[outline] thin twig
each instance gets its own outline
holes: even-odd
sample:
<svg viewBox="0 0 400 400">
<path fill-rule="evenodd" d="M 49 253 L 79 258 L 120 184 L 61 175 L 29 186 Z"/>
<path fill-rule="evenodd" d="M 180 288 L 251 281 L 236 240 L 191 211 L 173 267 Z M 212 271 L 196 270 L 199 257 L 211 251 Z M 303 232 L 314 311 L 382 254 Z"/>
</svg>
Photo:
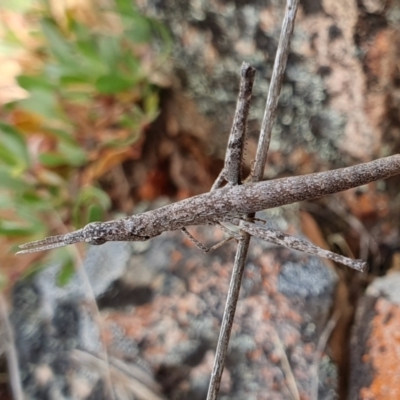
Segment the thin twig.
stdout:
<svg viewBox="0 0 400 400">
<path fill-rule="evenodd" d="M 286 67 L 290 46 L 290 42 L 294 27 L 294 23 L 298 5 L 298 0 L 288 0 L 283 21 L 282 28 L 272 75 L 263 119 L 260 134 L 253 173 L 252 181 L 257 182 L 261 180 L 263 176 L 271 137 L 272 129 L 275 122 L 279 96 Z"/>
<path fill-rule="evenodd" d="M 256 159 L 252 178 L 253 182 L 257 182 L 261 180 L 265 166 L 272 128 L 274 123 L 280 90 L 288 56 L 291 35 L 294 27 L 294 22 L 298 4 L 298 0 L 288 0 L 284 17 L 281 34 L 269 90 L 266 107 L 262 124 L 258 146 Z M 239 242 L 236 254 L 221 328 L 217 346 L 214 364 L 207 396 L 207 400 L 215 400 L 218 394 L 223 371 L 232 327 L 238 299 L 250 240 L 250 235 L 243 231 L 243 240 Z"/>
<path fill-rule="evenodd" d="M 241 167 L 243 150 L 252 90 L 255 74 L 255 70 L 246 63 L 242 63 L 240 89 L 232 127 L 228 142 L 227 150 L 224 167 L 219 176 L 212 187 L 212 191 L 221 186 L 224 180 L 233 185 L 237 185 L 241 183 Z M 240 287 L 244 270 L 243 266 L 245 261 L 250 241 L 250 235 L 241 239 L 236 254 L 225 309 L 216 350 L 216 355 L 207 395 L 207 399 L 215 399 L 218 394 L 226 356 L 233 320 L 240 291 Z"/>
<path fill-rule="evenodd" d="M 99 353 L 106 366 L 104 377 L 104 385 L 105 391 L 110 400 L 117 400 L 113 388 L 113 387 L 109 365 L 109 357 L 103 334 L 101 316 L 93 289 L 86 271 L 83 266 L 83 258 L 75 245 L 72 254 L 76 273 L 85 289 L 85 292 L 87 296 L 87 304 L 91 313 L 91 314 L 99 329 L 101 346 Z M 53 210 L 54 217 L 58 220 L 58 224 L 62 229 L 63 231 L 68 232 L 65 225 L 57 212 Z"/>
<path fill-rule="evenodd" d="M 3 295 L 0 294 L 0 315 L 1 339 L 2 346 L 6 356 L 9 378 L 10 385 L 14 400 L 23 400 L 24 398 L 21 381 L 20 370 L 19 371 L 17 351 L 15 345 L 14 335 L 12 327 L 8 317 L 8 312 L 6 304 Z"/>
<path fill-rule="evenodd" d="M 109 360 L 109 356 L 106 344 L 105 343 L 104 333 L 102 327 L 100 310 L 99 310 L 95 295 L 87 273 L 83 267 L 82 263 L 78 262 L 79 263 L 75 263 L 76 267 L 76 272 L 85 287 L 86 292 L 88 296 L 88 302 L 89 308 L 96 323 L 99 329 L 101 346 L 99 353 L 99 358 L 104 362 L 105 368 L 105 372 L 103 376 L 104 380 L 104 385 L 105 393 L 110 400 L 116 400 L 116 396 L 114 391 Z"/>
<path fill-rule="evenodd" d="M 318 400 L 318 384 L 319 380 L 318 376 L 318 372 L 321 358 L 329 339 L 331 336 L 332 332 L 336 326 L 341 315 L 341 311 L 334 313 L 329 320 L 326 325 L 323 331 L 317 344 L 317 347 L 314 353 L 313 362 L 311 369 L 311 379 L 312 377 L 310 398 L 312 400 Z"/>
<path fill-rule="evenodd" d="M 278 351 L 280 358 L 281 367 L 286 379 L 286 383 L 289 391 L 293 400 L 300 400 L 301 398 L 299 392 L 293 372 L 287 355 L 284 346 L 277 333 L 274 328 L 272 331 L 272 341 Z"/>
<path fill-rule="evenodd" d="M 235 257 L 233 270 L 231 278 L 223 317 L 216 352 L 213 369 L 211 376 L 207 397 L 207 400 L 216 399 L 218 394 L 223 371 L 228 347 L 232 327 L 241 285 L 244 270 L 244 266 L 250 241 L 250 235 L 247 235 L 239 242 Z"/>
</svg>

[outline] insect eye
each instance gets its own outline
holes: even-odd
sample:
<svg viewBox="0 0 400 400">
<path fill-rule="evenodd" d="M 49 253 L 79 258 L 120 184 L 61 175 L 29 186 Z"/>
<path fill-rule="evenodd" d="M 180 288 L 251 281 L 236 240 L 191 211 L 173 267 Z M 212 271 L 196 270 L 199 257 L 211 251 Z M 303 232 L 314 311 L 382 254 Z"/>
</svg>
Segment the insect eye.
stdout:
<svg viewBox="0 0 400 400">
<path fill-rule="evenodd" d="M 88 238 L 84 241 L 92 245 L 99 245 L 104 244 L 107 240 L 103 238 L 99 237 L 98 238 L 94 237 L 95 238 L 91 237 L 93 238 Z"/>
</svg>

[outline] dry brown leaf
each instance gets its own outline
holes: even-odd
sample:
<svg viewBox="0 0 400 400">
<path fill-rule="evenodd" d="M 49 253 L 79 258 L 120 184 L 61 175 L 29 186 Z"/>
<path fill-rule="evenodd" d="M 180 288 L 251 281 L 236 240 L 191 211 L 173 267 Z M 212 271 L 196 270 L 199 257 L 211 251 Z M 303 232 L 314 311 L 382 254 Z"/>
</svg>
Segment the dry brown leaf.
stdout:
<svg viewBox="0 0 400 400">
<path fill-rule="evenodd" d="M 135 144 L 135 146 L 131 146 L 123 148 L 110 148 L 102 150 L 95 158 L 95 161 L 88 166 L 83 173 L 82 178 L 82 184 L 85 185 L 90 184 L 102 176 L 107 172 L 111 170 L 115 166 L 121 164 L 125 161 L 128 160 L 138 159 L 140 157 L 142 140 L 140 142 Z"/>
<path fill-rule="evenodd" d="M 26 110 L 16 109 L 11 113 L 11 118 L 13 126 L 20 130 L 22 132 L 27 134 L 31 134 L 40 132 L 43 125 L 43 118 L 36 114 Z"/>
</svg>

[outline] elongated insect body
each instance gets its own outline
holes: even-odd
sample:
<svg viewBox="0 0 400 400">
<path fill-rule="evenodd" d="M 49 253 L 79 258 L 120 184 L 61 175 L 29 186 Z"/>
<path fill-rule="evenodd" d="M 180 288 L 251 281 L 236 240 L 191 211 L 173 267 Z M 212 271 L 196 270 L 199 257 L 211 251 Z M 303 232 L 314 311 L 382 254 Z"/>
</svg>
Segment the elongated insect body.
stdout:
<svg viewBox="0 0 400 400">
<path fill-rule="evenodd" d="M 300 176 L 284 178 L 236 186 L 230 186 L 174 203 L 146 213 L 146 214 L 154 216 L 153 226 L 160 226 L 161 231 L 180 229 L 182 224 L 191 225 L 214 223 L 221 220 L 225 216 L 233 216 L 260 211 L 266 209 L 317 198 L 342 191 L 374 181 L 387 178 L 400 173 L 400 154 L 380 159 L 371 162 L 334 170 Z"/>
<path fill-rule="evenodd" d="M 166 231 L 178 230 L 191 225 L 214 225 L 222 221 L 239 217 L 243 214 L 251 213 L 300 201 L 310 200 L 359 186 L 374 181 L 387 178 L 400 173 L 400 155 L 398 154 L 370 162 L 345 168 L 295 177 L 291 177 L 236 186 L 229 186 L 168 205 L 154 210 L 113 221 L 92 223 L 80 230 L 64 235 L 57 236 L 21 245 L 19 254 L 41 251 L 78 242 L 87 242 L 91 244 L 102 244 L 108 241 L 145 241 Z"/>
</svg>

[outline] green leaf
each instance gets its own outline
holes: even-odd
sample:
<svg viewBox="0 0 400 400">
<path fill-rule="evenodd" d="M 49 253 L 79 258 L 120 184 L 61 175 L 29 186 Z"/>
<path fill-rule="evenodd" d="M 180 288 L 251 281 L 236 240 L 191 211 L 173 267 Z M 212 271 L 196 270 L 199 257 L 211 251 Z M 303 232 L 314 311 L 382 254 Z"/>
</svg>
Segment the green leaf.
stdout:
<svg viewBox="0 0 400 400">
<path fill-rule="evenodd" d="M 3 162 L 8 165 L 15 167 L 17 172 L 21 172 L 29 166 L 30 161 L 25 141 L 22 135 L 14 128 L 6 124 L 0 122 L 0 162 Z"/>
<path fill-rule="evenodd" d="M 68 165 L 75 167 L 79 167 L 83 165 L 87 162 L 87 155 L 84 149 L 77 144 L 64 141 L 59 142 L 59 150 L 63 155 L 68 162 Z"/>
<path fill-rule="evenodd" d="M 15 200 L 12 195 L 11 197 L 10 194 L 11 193 L 4 193 L 4 191 L 2 192 L 0 192 L 0 209 L 5 209 L 5 210 L 14 208 L 13 207 L 15 202 Z"/>
<path fill-rule="evenodd" d="M 68 185 L 67 184 L 63 178 L 62 176 L 55 172 L 48 169 L 43 169 L 41 172 L 41 179 L 46 185 L 49 192 L 49 194 L 53 194 L 52 190 L 54 190 L 54 188 L 65 187 Z"/>
<path fill-rule="evenodd" d="M 101 93 L 108 94 L 113 94 L 125 91 L 131 88 L 134 84 L 131 79 L 126 78 L 112 73 L 112 74 L 102 76 L 97 80 L 96 85 L 97 90 Z"/>
<path fill-rule="evenodd" d="M 43 90 L 54 90 L 54 88 L 51 84 L 48 78 L 48 77 L 41 75 L 34 76 L 26 75 L 18 75 L 17 80 L 18 84 L 24 89 L 28 91 L 31 91 L 36 89 Z"/>
<path fill-rule="evenodd" d="M 100 189 L 93 186 L 88 186 L 81 189 L 78 194 L 73 210 L 73 221 L 76 226 L 80 226 L 86 223 L 83 219 L 85 219 L 91 222 L 101 220 L 104 213 L 111 205 L 110 199 L 106 192 Z M 90 209 L 93 207 L 93 210 Z"/>
<path fill-rule="evenodd" d="M 61 269 L 58 273 L 56 281 L 58 285 L 62 287 L 68 284 L 73 276 L 75 272 L 75 269 L 73 261 L 71 258 L 65 260 L 63 265 Z"/>
<path fill-rule="evenodd" d="M 102 63 L 102 61 L 97 47 L 96 38 L 94 37 L 88 37 L 87 39 L 83 40 L 78 40 L 76 44 L 78 50 L 81 56 L 83 56 L 92 62 L 98 63 Z"/>
<path fill-rule="evenodd" d="M 42 164 L 47 167 L 53 168 L 68 165 L 75 167 L 79 167 L 86 163 L 87 157 L 85 151 L 74 144 L 67 142 L 60 142 L 58 146 L 58 151 L 46 152 L 39 155 L 39 159 Z"/>
<path fill-rule="evenodd" d="M 136 9 L 133 2 L 129 0 L 116 0 L 116 4 L 118 12 L 125 30 L 123 36 L 126 38 L 128 38 L 135 43 L 146 43 L 150 41 L 153 35 L 152 22 L 149 18 L 140 14 Z"/>
<path fill-rule="evenodd" d="M 140 61 L 134 54 L 130 52 L 127 52 L 121 56 L 121 63 L 123 67 L 124 72 L 129 75 L 130 78 L 135 85 L 139 83 L 143 78 L 143 74 L 141 70 L 141 66 Z"/>
<path fill-rule="evenodd" d="M 38 195 L 33 189 L 30 191 L 28 191 L 22 194 L 21 199 L 22 201 L 28 205 L 35 206 L 44 204 L 44 202 L 41 196 Z"/>
<path fill-rule="evenodd" d="M 60 129 L 54 129 L 54 128 L 50 130 L 51 134 L 52 134 L 58 139 L 72 144 L 76 146 L 77 146 L 76 140 L 72 134 L 64 130 Z"/>
<path fill-rule="evenodd" d="M 2 162 L 10 166 L 10 167 L 15 166 L 18 164 L 18 160 L 13 154 L 8 152 L 8 150 L 6 146 L 0 143 L 0 158 L 1 162 Z"/>
<path fill-rule="evenodd" d="M 144 17 L 137 15 L 131 23 L 129 28 L 124 34 L 135 43 L 146 43 L 150 41 L 152 36 L 152 32 L 151 25 L 148 19 Z"/>
<path fill-rule="evenodd" d="M 12 169 L 7 166 L 0 165 L 0 189 L 8 189 L 14 191 L 14 192 L 23 191 L 27 189 L 27 184 L 24 179 L 19 176 L 15 176 L 13 175 L 17 175 L 12 173 Z M 1 145 L 0 144 L 0 149 L 1 149 Z M 0 157 L 1 159 L 1 155 L 0 153 Z M 1 154 L 1 150 L 0 151 Z"/>
<path fill-rule="evenodd" d="M 37 233 L 37 228 L 34 226 L 27 226 L 20 223 L 14 221 L 0 220 L 0 234 L 3 235 L 10 237 L 27 236 L 33 235 L 33 234 Z"/>
<path fill-rule="evenodd" d="M 46 152 L 39 155 L 39 159 L 42 165 L 48 167 L 52 168 L 59 167 L 64 165 L 68 165 L 68 160 L 61 153 L 57 152 Z"/>
<path fill-rule="evenodd" d="M 103 211 L 107 209 L 111 206 L 111 202 L 109 196 L 102 190 L 93 186 L 88 186 L 81 189 L 78 195 L 76 206 L 87 206 L 91 205 L 95 203 L 102 207 Z"/>
<path fill-rule="evenodd" d="M 86 223 L 92 223 L 90 222 L 100 221 L 104 219 L 104 209 L 98 205 L 94 204 L 92 205 L 90 205 L 88 209 L 88 214 Z"/>
<path fill-rule="evenodd" d="M 98 43 L 97 43 L 99 55 L 104 64 L 108 67 L 108 71 L 113 71 L 117 63 L 120 58 L 123 53 L 123 50 L 119 39 L 113 36 L 102 36 L 98 38 Z"/>
<path fill-rule="evenodd" d="M 64 37 L 57 25 L 49 17 L 42 20 L 42 30 L 48 42 L 50 50 L 56 59 L 56 64 L 53 65 L 53 70 L 50 69 L 51 64 L 47 64 L 46 69 L 46 74 L 54 78 L 58 74 L 59 78 L 66 76 L 75 76 L 83 78 L 90 82 L 95 80 L 100 75 L 106 73 L 107 69 L 97 51 L 95 37 L 88 37 L 87 40 L 73 39 Z"/>
<path fill-rule="evenodd" d="M 30 95 L 28 98 L 20 100 L 18 103 L 19 107 L 33 112 L 38 114 L 50 120 L 59 119 L 64 120 L 64 116 L 59 107 L 58 99 L 57 94 L 54 90 L 46 89 L 37 89 L 30 90 Z"/>
<path fill-rule="evenodd" d="M 119 14 L 129 16 L 135 17 L 137 15 L 137 11 L 134 7 L 134 3 L 130 0 L 114 0 L 115 2 L 116 8 Z"/>
<path fill-rule="evenodd" d="M 74 33 L 76 38 L 77 43 L 92 43 L 93 46 L 93 40 L 95 36 L 95 34 L 93 34 L 91 29 L 87 26 L 79 22 L 75 19 L 72 19 L 69 25 L 70 31 Z"/>
<path fill-rule="evenodd" d="M 54 56 L 64 63 L 74 64 L 74 53 L 72 48 L 65 38 L 61 34 L 56 24 L 49 18 L 44 18 L 41 22 L 42 31 L 48 42 L 49 47 L 50 51 L 54 54 Z"/>
<path fill-rule="evenodd" d="M 63 85 L 82 85 L 89 84 L 88 80 L 86 75 L 83 75 L 77 74 L 75 75 L 64 75 L 61 77 L 60 78 L 60 83 Z"/>
</svg>

